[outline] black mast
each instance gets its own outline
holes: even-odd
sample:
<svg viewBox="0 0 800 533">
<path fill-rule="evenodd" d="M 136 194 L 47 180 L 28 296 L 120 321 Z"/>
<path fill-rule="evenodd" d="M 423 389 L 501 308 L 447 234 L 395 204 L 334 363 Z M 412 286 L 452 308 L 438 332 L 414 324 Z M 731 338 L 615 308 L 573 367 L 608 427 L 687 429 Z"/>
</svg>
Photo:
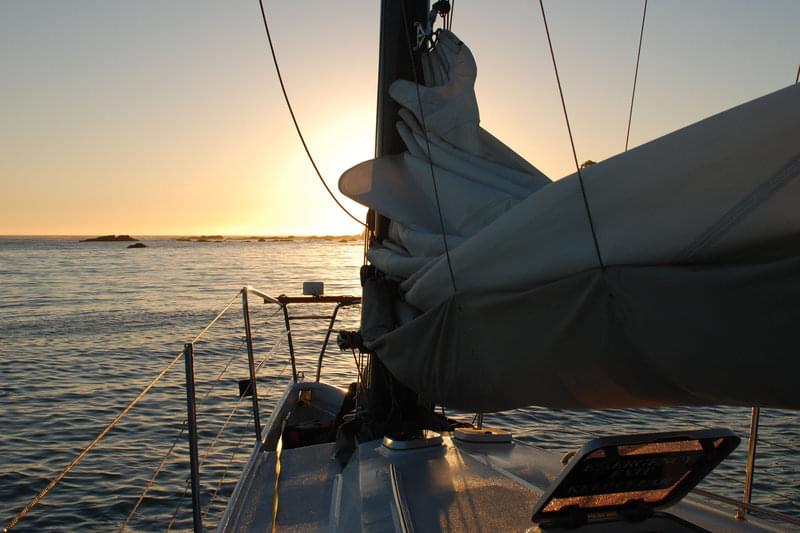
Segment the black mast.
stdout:
<svg viewBox="0 0 800 533">
<path fill-rule="evenodd" d="M 389 95 L 389 86 L 397 79 L 414 80 L 414 68 L 418 72 L 422 72 L 419 55 L 414 53 L 413 64 L 409 52 L 409 42 L 416 43 L 415 22 L 424 23 L 429 13 L 429 0 L 382 0 L 380 16 L 380 32 L 375 157 L 403 153 L 405 146 L 395 126 L 400 107 Z M 388 221 L 379 215 L 375 217 L 374 232 L 379 239 L 383 238 Z M 403 21 L 404 12 L 409 20 Z"/>
<path fill-rule="evenodd" d="M 412 66 L 408 43 L 416 43 L 414 22 L 423 23 L 427 18 L 429 11 L 429 0 L 383 0 L 381 5 L 380 24 L 380 50 L 379 54 L 376 143 L 375 153 L 377 157 L 404 152 L 405 147 L 395 127 L 399 106 L 390 98 L 388 91 L 391 83 L 399 79 L 414 80 L 414 68 L 421 72 L 419 54 L 414 54 L 416 65 Z M 404 23 L 402 18 L 404 11 L 410 19 Z M 406 26 L 411 34 L 405 33 Z"/>
<path fill-rule="evenodd" d="M 380 41 L 375 155 L 379 157 L 402 153 L 406 148 L 395 126 L 400 106 L 389 97 L 389 86 L 397 79 L 414 80 L 414 70 L 422 72 L 418 54 L 409 54 L 409 43 L 416 43 L 415 22 L 424 23 L 429 13 L 429 0 L 383 0 L 381 4 L 380 23 Z M 379 354 L 371 356 L 364 392 L 364 398 L 368 419 L 362 429 L 362 437 L 378 437 L 382 434 L 402 432 L 422 427 L 429 409 L 420 405 L 417 395 L 397 381 L 380 361 Z M 371 266 L 365 266 L 362 271 L 363 298 L 361 331 L 365 340 L 371 340 L 394 329 L 396 325 L 394 306 L 397 295 L 396 287 Z M 384 239 L 389 221 L 378 213 L 370 211 L 368 217 L 373 242 Z M 404 13 L 410 20 L 403 21 Z"/>
</svg>

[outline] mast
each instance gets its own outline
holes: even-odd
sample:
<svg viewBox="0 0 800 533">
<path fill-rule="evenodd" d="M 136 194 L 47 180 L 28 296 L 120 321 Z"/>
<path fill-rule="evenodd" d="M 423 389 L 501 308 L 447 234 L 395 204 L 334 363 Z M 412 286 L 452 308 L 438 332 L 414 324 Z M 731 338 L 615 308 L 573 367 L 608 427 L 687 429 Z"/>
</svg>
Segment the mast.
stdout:
<svg viewBox="0 0 800 533">
<path fill-rule="evenodd" d="M 375 157 L 400 153 L 406 149 L 395 127 L 399 105 L 392 100 L 388 93 L 391 83 L 399 79 L 414 80 L 414 68 L 421 73 L 421 64 L 418 56 L 414 57 L 416 64 L 412 66 L 408 50 L 408 42 L 415 42 L 414 22 L 422 22 L 426 20 L 429 10 L 429 0 L 383 0 L 381 4 L 380 23 L 380 45 L 378 73 L 377 119 Z M 403 4 L 405 4 L 405 12 L 410 19 L 404 23 L 402 19 L 403 11 Z M 410 34 L 404 33 L 407 26 Z"/>
<path fill-rule="evenodd" d="M 400 107 L 389 95 L 389 86 L 397 79 L 414 80 L 414 67 L 417 72 L 422 72 L 419 56 L 415 54 L 413 66 L 408 49 L 408 43 L 416 40 L 413 22 L 424 22 L 429 14 L 429 0 L 382 0 L 380 15 L 380 31 L 376 131 L 375 157 L 379 157 L 402 153 L 406 148 L 395 126 Z M 381 240 L 384 236 L 389 221 L 378 214 L 370 212 L 375 221 L 374 233 Z M 409 17 L 408 21 L 403 22 L 403 12 Z"/>
<path fill-rule="evenodd" d="M 422 72 L 417 53 L 413 58 L 409 52 L 409 42 L 416 42 L 414 22 L 424 22 L 428 16 L 429 0 L 382 0 L 380 15 L 380 36 L 375 154 L 378 157 L 402 153 L 406 148 L 395 126 L 400 106 L 389 97 L 389 86 L 397 79 L 414 80 L 414 70 Z M 417 395 L 396 380 L 375 354 L 370 359 L 364 393 L 365 403 L 371 422 L 364 430 L 374 437 L 420 427 L 420 414 L 427 409 L 420 407 Z M 361 330 L 365 339 L 387 333 L 395 327 L 394 304 L 396 288 L 371 266 L 364 266 L 362 272 L 362 282 L 363 288 Z M 372 239 L 379 241 L 386 236 L 389 220 L 378 213 L 370 210 L 367 218 Z M 404 13 L 409 19 L 403 20 Z"/>
</svg>

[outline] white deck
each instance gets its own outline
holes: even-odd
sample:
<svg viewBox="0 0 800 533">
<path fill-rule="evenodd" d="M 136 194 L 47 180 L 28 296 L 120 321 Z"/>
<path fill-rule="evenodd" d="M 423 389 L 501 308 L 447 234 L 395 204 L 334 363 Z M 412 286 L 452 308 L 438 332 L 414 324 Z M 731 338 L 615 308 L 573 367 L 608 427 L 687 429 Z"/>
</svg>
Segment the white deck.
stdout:
<svg viewBox="0 0 800 533">
<path fill-rule="evenodd" d="M 526 531 L 534 527 L 531 518 L 533 506 L 562 468 L 559 456 L 523 443 L 489 444 L 465 443 L 444 435 L 441 445 L 411 450 L 390 450 L 379 439 L 360 444 L 344 469 L 333 457 L 335 443 L 329 443 L 282 450 L 278 494 L 277 529 L 281 531 L 340 531 L 344 532 L 445 531 Z M 231 532 L 265 531 L 271 528 L 276 466 L 276 451 L 255 450 L 232 497 L 218 531 Z M 733 518 L 734 509 L 712 508 L 691 495 L 667 511 L 710 531 L 787 531 L 786 525 L 774 528 L 757 520 L 738 521 Z M 677 530 L 672 526 L 650 519 L 636 524 L 620 523 L 585 525 L 580 532 Z M 287 394 L 268 427 L 267 444 L 275 433 L 275 420 L 287 412 L 295 395 Z M 333 400 L 320 385 L 314 384 L 318 401 Z"/>
</svg>

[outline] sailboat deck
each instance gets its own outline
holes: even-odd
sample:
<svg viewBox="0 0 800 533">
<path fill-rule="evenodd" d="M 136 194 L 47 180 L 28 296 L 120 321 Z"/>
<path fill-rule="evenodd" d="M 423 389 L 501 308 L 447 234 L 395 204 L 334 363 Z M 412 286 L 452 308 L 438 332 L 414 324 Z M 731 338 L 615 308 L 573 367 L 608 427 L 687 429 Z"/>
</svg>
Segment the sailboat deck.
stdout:
<svg viewBox="0 0 800 533">
<path fill-rule="evenodd" d="M 515 474 L 495 466 L 489 455 L 467 450 L 447 439 L 446 444 L 436 448 L 411 451 L 389 451 L 377 441 L 361 446 L 358 457 L 363 507 L 384 508 L 383 519 L 362 523 L 365 530 L 395 530 L 394 521 L 401 512 L 407 513 L 412 530 L 461 531 L 524 531 L 531 527 L 530 516 L 531 506 L 541 494 L 541 489 L 529 481 L 547 481 L 548 474 L 534 467 Z M 488 445 L 499 455 L 511 455 L 510 451 L 523 451 L 510 445 Z"/>
<path fill-rule="evenodd" d="M 280 461 L 277 529 L 281 531 L 363 531 L 368 532 L 426 531 L 526 531 L 535 525 L 531 522 L 532 507 L 562 468 L 557 456 L 537 448 L 516 442 L 509 444 L 469 444 L 445 437 L 442 445 L 412 450 L 390 450 L 378 440 L 362 443 L 344 469 L 333 457 L 335 444 L 330 443 L 283 450 Z M 237 498 L 233 499 L 230 520 L 221 524 L 220 531 L 263 531 L 271 526 L 275 480 L 275 451 L 256 452 Z M 751 520 L 744 522 L 731 520 L 732 513 L 716 512 L 690 497 L 669 509 L 670 513 L 713 531 L 723 528 L 730 531 L 777 530 L 762 522 Z M 596 524 L 590 530 L 605 531 L 602 524 Z M 628 524 L 634 531 L 639 526 Z"/>
<path fill-rule="evenodd" d="M 335 476 L 341 470 L 332 458 L 334 443 L 292 449 L 283 451 L 280 462 L 281 472 L 278 493 L 278 516 L 280 531 L 310 531 L 327 530 L 329 522 L 328 508 L 325 502 L 330 502 Z M 273 497 L 276 478 L 276 455 L 274 451 L 264 451 L 258 455 L 246 487 L 237 503 L 238 512 L 232 515 L 232 519 L 226 530 L 233 531 L 263 531 L 272 523 Z"/>
</svg>

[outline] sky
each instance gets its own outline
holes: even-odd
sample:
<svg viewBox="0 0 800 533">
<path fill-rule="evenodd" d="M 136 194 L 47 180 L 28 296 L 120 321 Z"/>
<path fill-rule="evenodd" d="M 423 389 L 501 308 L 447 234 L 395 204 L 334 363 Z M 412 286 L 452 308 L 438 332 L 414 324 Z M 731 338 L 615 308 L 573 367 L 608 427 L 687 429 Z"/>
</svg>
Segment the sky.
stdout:
<svg viewBox="0 0 800 533">
<path fill-rule="evenodd" d="M 310 167 L 290 121 L 268 51 L 257 0 L 210 1 L 0 0 L 0 235 L 90 235 L 97 234 L 168 235 L 225 234 L 229 235 L 354 234 L 360 229 L 331 202 Z M 793 83 L 800 61 L 800 1 L 649 0 L 631 135 L 633 147 L 713 114 Z M 310 149 L 332 190 L 344 170 L 374 155 L 379 1 L 264 1 L 284 79 Z M 452 29 L 471 48 L 478 65 L 477 93 L 483 126 L 555 180 L 575 171 L 538 2 L 456 0 Z M 579 159 L 601 161 L 623 150 L 644 0 L 548 0 L 545 5 Z M 340 196 L 344 204 L 361 218 L 366 209 Z"/>
</svg>

